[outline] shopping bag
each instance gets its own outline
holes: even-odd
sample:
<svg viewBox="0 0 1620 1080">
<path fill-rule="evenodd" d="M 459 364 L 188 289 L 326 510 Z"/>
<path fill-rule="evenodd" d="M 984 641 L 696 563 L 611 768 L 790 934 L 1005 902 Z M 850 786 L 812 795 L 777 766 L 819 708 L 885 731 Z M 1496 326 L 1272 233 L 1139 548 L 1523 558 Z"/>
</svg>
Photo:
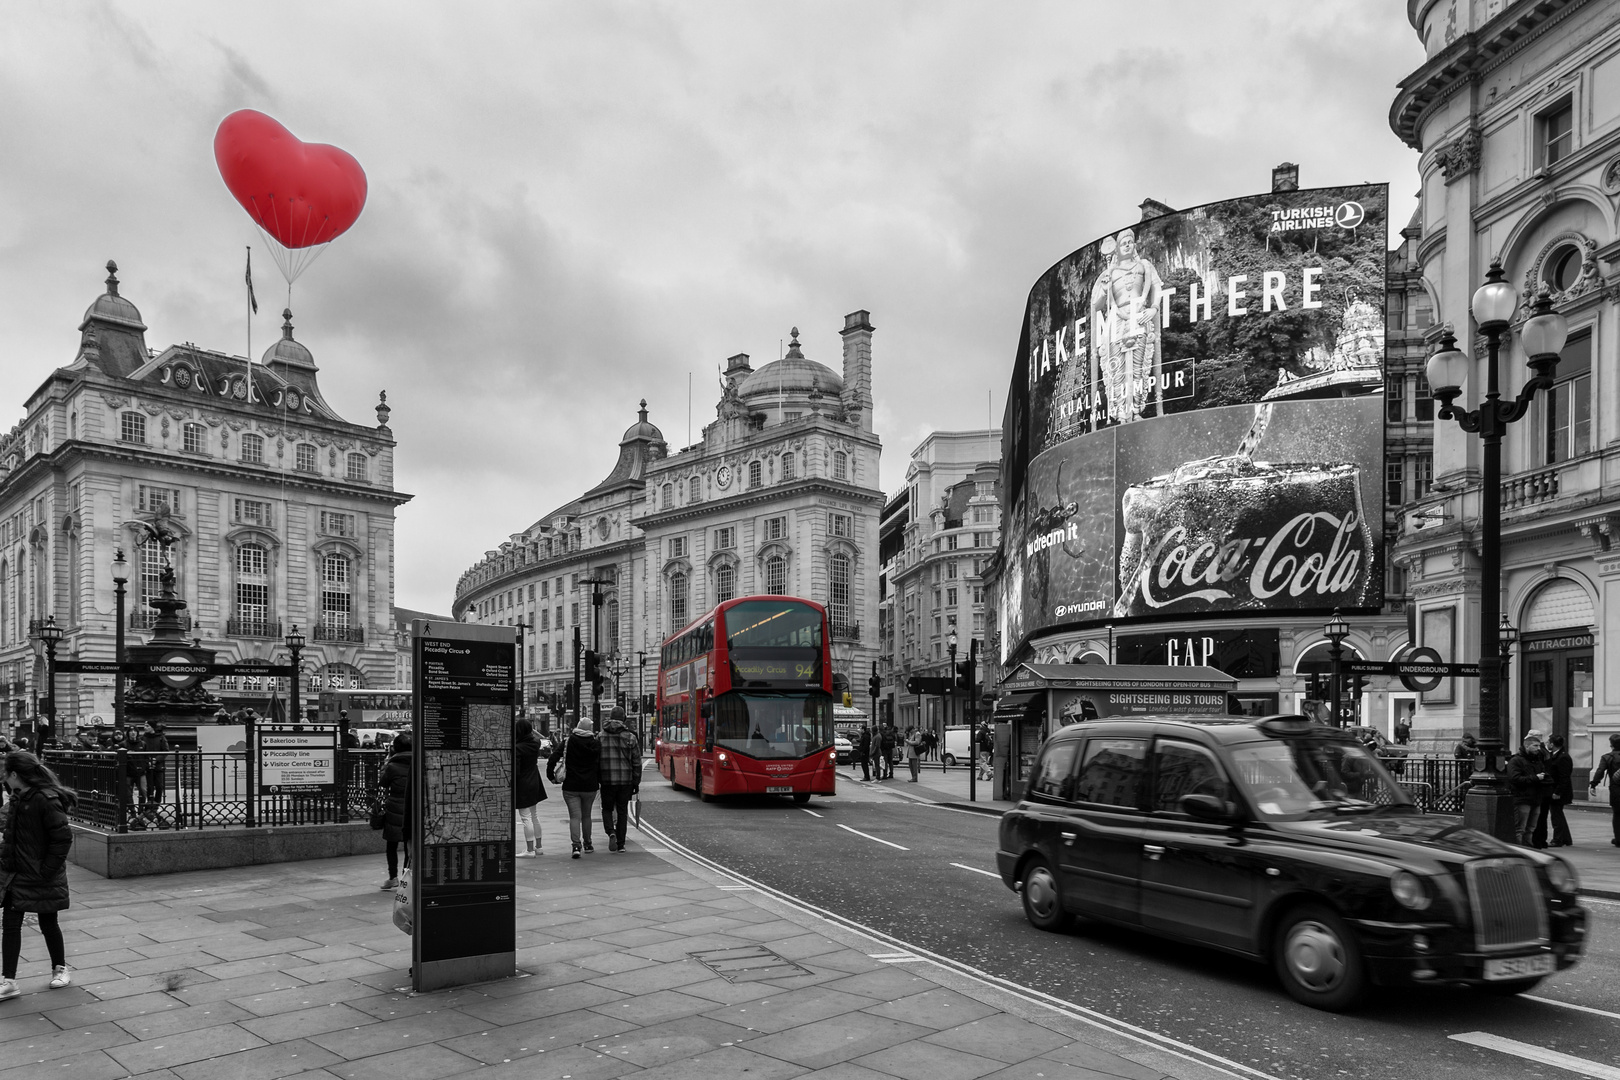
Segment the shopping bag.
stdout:
<svg viewBox="0 0 1620 1080">
<path fill-rule="evenodd" d="M 395 890 L 392 914 L 392 919 L 395 926 L 407 934 L 413 934 L 413 916 L 411 900 L 411 870 L 407 867 L 402 870 Z"/>
</svg>

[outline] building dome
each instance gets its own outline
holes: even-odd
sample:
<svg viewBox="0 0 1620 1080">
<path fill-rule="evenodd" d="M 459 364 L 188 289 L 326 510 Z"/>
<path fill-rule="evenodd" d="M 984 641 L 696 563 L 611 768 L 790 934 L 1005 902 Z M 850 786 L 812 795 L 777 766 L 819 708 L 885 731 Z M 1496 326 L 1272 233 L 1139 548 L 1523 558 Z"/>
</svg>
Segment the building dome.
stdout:
<svg viewBox="0 0 1620 1080">
<path fill-rule="evenodd" d="M 790 346 L 784 358 L 765 365 L 742 380 L 738 387 L 739 396 L 747 403 L 770 400 L 778 396 L 801 396 L 817 391 L 824 395 L 836 397 L 843 392 L 843 381 L 831 368 L 803 356 L 798 339 L 798 331 L 796 327 L 791 330 Z"/>
<path fill-rule="evenodd" d="M 628 428 L 621 439 L 620 445 L 638 440 L 648 440 L 660 443 L 665 441 L 659 428 L 649 422 L 647 404 L 646 399 L 641 399 L 638 415 L 638 422 Z"/>
<path fill-rule="evenodd" d="M 262 363 L 268 366 L 278 363 L 312 368 L 316 367 L 312 354 L 305 346 L 293 339 L 293 329 L 290 309 L 284 309 L 283 335 L 263 354 Z"/>
<path fill-rule="evenodd" d="M 86 311 L 81 329 L 92 320 L 117 323 L 143 331 L 147 329 L 142 322 L 140 314 L 135 305 L 118 294 L 117 265 L 110 259 L 106 265 L 109 274 L 106 280 L 107 291 L 96 299 Z"/>
</svg>

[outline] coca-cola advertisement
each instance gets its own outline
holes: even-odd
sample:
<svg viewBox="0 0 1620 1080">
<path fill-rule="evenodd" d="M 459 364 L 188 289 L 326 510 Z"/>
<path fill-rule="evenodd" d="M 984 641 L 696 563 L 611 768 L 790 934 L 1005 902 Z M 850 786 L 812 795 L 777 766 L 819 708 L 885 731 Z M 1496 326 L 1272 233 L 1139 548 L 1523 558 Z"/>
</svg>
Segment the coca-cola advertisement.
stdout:
<svg viewBox="0 0 1620 1080">
<path fill-rule="evenodd" d="M 1030 635 L 1053 626 L 1266 611 L 1376 611 L 1381 602 L 1384 349 L 1387 189 L 1381 184 L 1256 195 L 1150 218 L 1080 248 L 1045 273 L 1030 293 L 1004 425 L 1007 551 L 1001 606 L 1007 655 Z"/>
</svg>

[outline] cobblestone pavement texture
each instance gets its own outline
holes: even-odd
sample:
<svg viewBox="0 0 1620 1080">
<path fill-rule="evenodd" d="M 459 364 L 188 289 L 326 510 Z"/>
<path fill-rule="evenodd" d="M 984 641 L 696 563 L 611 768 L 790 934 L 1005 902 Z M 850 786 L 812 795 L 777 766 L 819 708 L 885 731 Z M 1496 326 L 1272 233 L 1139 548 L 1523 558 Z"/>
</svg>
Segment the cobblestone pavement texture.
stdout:
<svg viewBox="0 0 1620 1080">
<path fill-rule="evenodd" d="M 545 853 L 518 863 L 519 977 L 414 996 L 407 990 L 411 940 L 393 926 L 380 855 L 110 880 L 70 866 L 73 907 L 62 916 L 74 985 L 50 991 L 48 960 L 36 930 L 25 927 L 20 998 L 0 1004 L 0 1080 L 66 1077 L 72 1080 L 267 1080 L 287 1076 L 360 1080 L 418 1080 L 465 1075 L 532 1080 L 743 1080 L 785 1080 L 806 1075 L 833 1080 L 1088 1080 L 1215 1076 L 1205 1067 L 1126 1040 L 930 965 L 875 959 L 896 952 L 687 863 L 634 832 L 627 851 L 568 859 L 561 799 L 545 802 Z M 758 950 L 762 946 L 797 966 L 723 976 L 690 954 L 716 950 Z"/>
</svg>

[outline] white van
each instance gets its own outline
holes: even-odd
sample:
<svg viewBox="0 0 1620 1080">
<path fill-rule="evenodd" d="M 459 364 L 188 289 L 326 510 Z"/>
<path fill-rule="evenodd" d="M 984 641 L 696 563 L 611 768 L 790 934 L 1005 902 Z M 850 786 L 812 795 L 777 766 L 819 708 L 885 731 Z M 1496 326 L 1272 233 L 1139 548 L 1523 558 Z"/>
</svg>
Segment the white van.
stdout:
<svg viewBox="0 0 1620 1080">
<path fill-rule="evenodd" d="M 953 766 L 959 763 L 970 764 L 975 760 L 972 745 L 972 728 L 967 725 L 952 725 L 946 727 L 943 754 L 944 765 Z"/>
</svg>

